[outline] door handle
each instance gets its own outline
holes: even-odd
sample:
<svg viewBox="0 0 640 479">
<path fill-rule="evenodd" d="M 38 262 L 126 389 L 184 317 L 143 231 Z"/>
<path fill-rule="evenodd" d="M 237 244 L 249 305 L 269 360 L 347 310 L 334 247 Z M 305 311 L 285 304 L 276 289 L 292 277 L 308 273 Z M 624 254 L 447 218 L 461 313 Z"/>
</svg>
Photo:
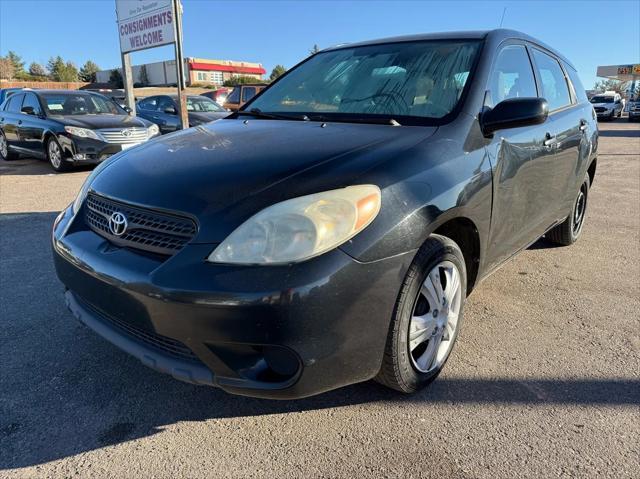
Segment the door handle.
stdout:
<svg viewBox="0 0 640 479">
<path fill-rule="evenodd" d="M 22 124 L 22 120 L 18 120 L 17 124 L 20 125 Z"/>
<path fill-rule="evenodd" d="M 586 131 L 587 127 L 588 126 L 586 121 L 581 119 L 579 129 L 581 131 Z"/>
<path fill-rule="evenodd" d="M 548 148 L 552 146 L 555 142 L 556 141 L 556 137 L 555 136 L 550 134 L 551 133 L 546 133 L 545 138 L 544 142 L 543 140 L 543 145 Z"/>
</svg>

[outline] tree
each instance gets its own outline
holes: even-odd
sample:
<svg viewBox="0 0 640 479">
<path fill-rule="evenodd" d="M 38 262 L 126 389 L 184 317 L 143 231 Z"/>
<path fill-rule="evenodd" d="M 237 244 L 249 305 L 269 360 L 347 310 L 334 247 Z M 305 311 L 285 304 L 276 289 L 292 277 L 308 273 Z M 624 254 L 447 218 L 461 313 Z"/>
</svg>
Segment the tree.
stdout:
<svg viewBox="0 0 640 479">
<path fill-rule="evenodd" d="M 60 55 L 56 57 L 51 57 L 48 62 L 47 66 L 50 76 L 53 81 L 62 81 L 60 79 L 61 73 L 65 70 L 65 65 L 64 61 Z"/>
<path fill-rule="evenodd" d="M 14 65 L 8 57 L 0 57 L 0 79 L 5 79 L 9 80 L 13 79 L 14 75 Z"/>
<path fill-rule="evenodd" d="M 594 90 L 599 91 L 597 92 L 613 91 L 622 95 L 625 95 L 626 91 L 630 86 L 629 82 L 611 79 L 607 79 L 605 80 L 597 81 L 594 86 Z"/>
<path fill-rule="evenodd" d="M 146 65 L 142 65 L 140 69 L 139 80 L 142 85 L 142 86 L 146 86 L 150 84 L 149 80 Z"/>
<path fill-rule="evenodd" d="M 80 70 L 79 73 L 79 77 L 81 81 L 91 83 L 96 81 L 96 75 L 100 68 L 98 65 L 90 60 L 87 60 Z"/>
<path fill-rule="evenodd" d="M 275 80 L 286 72 L 286 68 L 282 65 L 278 64 L 273 69 L 269 77 L 270 81 L 274 81 Z"/>
<path fill-rule="evenodd" d="M 78 82 L 78 70 L 74 63 L 68 61 L 64 66 L 62 70 L 59 74 L 59 81 L 64 82 Z"/>
<path fill-rule="evenodd" d="M 319 52 L 320 50 L 319 46 L 316 44 L 314 44 L 312 48 L 309 50 L 309 54 L 312 55 L 313 55 Z"/>
<path fill-rule="evenodd" d="M 7 55 L 7 57 L 12 63 L 14 67 L 14 75 L 17 75 L 24 72 L 24 61 L 22 61 L 21 57 L 14 52 L 13 51 L 9 51 Z"/>
<path fill-rule="evenodd" d="M 117 69 L 113 69 L 110 74 L 109 81 L 110 84 L 116 88 L 122 88 L 124 87 L 123 78 L 121 72 Z"/>
<path fill-rule="evenodd" d="M 47 76 L 47 72 L 44 67 L 40 64 L 36 62 L 32 62 L 29 66 L 29 74 L 35 77 L 38 77 L 43 78 Z"/>
<path fill-rule="evenodd" d="M 230 79 L 225 81 L 224 80 L 223 86 L 229 87 L 238 85 L 239 84 L 255 83 L 257 81 L 256 78 L 248 76 L 235 76 Z"/>
</svg>

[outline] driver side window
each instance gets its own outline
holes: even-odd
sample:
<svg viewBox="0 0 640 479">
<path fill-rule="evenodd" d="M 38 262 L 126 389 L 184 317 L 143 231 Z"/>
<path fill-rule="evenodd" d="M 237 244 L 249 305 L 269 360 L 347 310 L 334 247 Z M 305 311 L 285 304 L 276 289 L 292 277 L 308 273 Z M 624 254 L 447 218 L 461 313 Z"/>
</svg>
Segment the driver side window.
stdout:
<svg viewBox="0 0 640 479">
<path fill-rule="evenodd" d="M 504 100 L 509 98 L 532 97 L 537 97 L 536 85 L 530 60 L 525 47 L 522 45 L 508 45 L 500 51 L 496 60 L 490 80 L 489 88 L 491 93 L 491 99 L 492 105 L 486 105 L 492 107 Z"/>
</svg>

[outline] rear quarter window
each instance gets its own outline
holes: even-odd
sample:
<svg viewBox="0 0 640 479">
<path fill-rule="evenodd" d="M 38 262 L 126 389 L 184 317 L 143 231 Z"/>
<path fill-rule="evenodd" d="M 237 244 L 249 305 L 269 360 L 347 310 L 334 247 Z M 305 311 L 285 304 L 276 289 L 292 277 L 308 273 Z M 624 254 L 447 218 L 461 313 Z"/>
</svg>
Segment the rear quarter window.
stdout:
<svg viewBox="0 0 640 479">
<path fill-rule="evenodd" d="M 578 72 L 566 63 L 563 63 L 564 68 L 568 75 L 573 87 L 578 103 L 589 102 L 583 85 L 578 75 Z"/>
</svg>

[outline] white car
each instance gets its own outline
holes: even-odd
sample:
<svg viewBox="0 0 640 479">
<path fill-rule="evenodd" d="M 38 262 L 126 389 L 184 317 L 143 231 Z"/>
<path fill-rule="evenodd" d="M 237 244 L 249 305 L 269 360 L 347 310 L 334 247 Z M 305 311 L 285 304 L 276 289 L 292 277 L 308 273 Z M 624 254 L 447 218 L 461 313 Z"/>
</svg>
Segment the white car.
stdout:
<svg viewBox="0 0 640 479">
<path fill-rule="evenodd" d="M 589 100 L 592 104 L 599 120 L 604 119 L 612 120 L 616 117 L 621 117 L 624 106 L 620 94 L 613 92 L 604 92 L 606 93 L 596 95 Z"/>
</svg>

